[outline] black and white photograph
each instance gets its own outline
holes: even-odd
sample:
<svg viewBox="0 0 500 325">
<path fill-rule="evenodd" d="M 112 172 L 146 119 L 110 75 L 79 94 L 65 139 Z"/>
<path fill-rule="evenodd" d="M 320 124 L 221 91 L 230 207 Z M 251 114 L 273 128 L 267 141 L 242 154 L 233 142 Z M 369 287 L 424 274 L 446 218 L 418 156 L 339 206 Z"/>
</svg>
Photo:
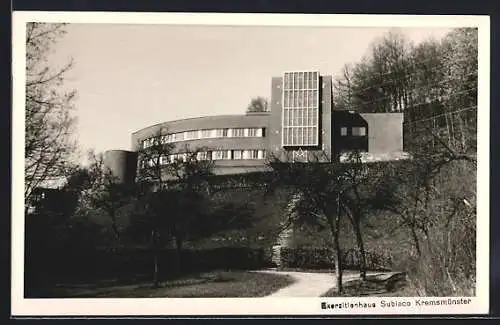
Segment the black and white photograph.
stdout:
<svg viewBox="0 0 500 325">
<path fill-rule="evenodd" d="M 13 66 L 14 88 L 13 134 L 12 293 L 13 312 L 29 315 L 80 315 L 301 314 L 381 314 L 482 313 L 488 311 L 489 184 L 489 19 L 481 16 L 449 17 L 358 15 L 210 14 L 37 13 L 18 12 L 14 14 Z"/>
</svg>

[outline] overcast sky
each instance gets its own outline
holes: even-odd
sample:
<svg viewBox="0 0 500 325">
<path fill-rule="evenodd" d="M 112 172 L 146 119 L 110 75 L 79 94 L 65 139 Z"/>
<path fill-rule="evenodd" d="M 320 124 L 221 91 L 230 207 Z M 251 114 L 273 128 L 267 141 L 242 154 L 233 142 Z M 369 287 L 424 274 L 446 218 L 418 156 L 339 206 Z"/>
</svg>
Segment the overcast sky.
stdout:
<svg viewBox="0 0 500 325">
<path fill-rule="evenodd" d="M 359 61 L 367 52 L 373 41 L 388 32 L 389 28 L 371 28 L 237 27 L 99 24 L 69 24 L 67 28 L 68 34 L 55 45 L 51 63 L 62 64 L 71 56 L 75 64 L 65 85 L 78 91 L 76 105 L 78 121 L 78 138 L 82 151 L 92 148 L 99 152 L 112 149 L 131 149 L 131 133 L 146 126 L 170 120 L 209 115 L 228 114 L 243 114 L 252 96 L 270 96 L 270 77 L 280 75 L 286 70 L 304 70 L 317 69 L 323 74 L 337 75 L 345 64 Z M 400 28 L 399 31 L 416 43 L 432 37 L 441 39 L 450 29 L 422 28 Z"/>
</svg>

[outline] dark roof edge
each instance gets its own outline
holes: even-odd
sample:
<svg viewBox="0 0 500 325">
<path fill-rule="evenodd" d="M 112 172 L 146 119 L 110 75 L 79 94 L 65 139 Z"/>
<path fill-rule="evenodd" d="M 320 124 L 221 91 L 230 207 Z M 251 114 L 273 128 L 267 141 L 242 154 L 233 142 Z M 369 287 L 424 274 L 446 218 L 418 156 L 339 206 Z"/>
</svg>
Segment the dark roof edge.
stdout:
<svg viewBox="0 0 500 325">
<path fill-rule="evenodd" d="M 201 116 L 189 118 L 179 119 L 161 122 L 142 128 L 131 133 L 131 134 L 135 134 L 143 130 L 157 126 L 167 123 L 171 123 L 190 120 L 201 119 L 212 118 L 237 117 L 242 118 L 240 117 L 257 116 L 262 116 L 267 115 L 271 112 L 266 112 L 268 114 L 263 114 L 264 113 L 263 111 L 262 114 L 233 114 L 219 115 L 213 115 Z"/>
</svg>

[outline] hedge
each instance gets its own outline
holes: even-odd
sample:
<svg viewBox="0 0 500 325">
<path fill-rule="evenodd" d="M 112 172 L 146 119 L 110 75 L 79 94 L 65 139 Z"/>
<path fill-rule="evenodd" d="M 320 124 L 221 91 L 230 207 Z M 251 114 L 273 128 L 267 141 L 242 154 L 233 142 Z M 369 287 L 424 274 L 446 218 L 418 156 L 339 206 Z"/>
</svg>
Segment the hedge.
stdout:
<svg viewBox="0 0 500 325">
<path fill-rule="evenodd" d="M 143 248 L 93 249 L 86 249 L 74 247 L 56 247 L 41 249 L 30 247 L 26 252 L 25 274 L 27 282 L 73 282 L 101 280 L 105 278 L 131 278 L 141 274 L 153 274 L 153 253 L 151 249 Z M 179 270 L 179 256 L 175 249 L 161 249 L 159 253 L 159 270 L 163 277 L 169 276 L 180 270 L 184 273 L 208 271 L 218 269 L 258 269 L 271 266 L 271 252 L 262 248 L 232 247 L 222 247 L 220 248 L 199 250 L 187 249 L 181 251 L 181 265 Z"/>
<path fill-rule="evenodd" d="M 335 265 L 335 251 L 328 248 L 288 248 L 282 247 L 280 250 L 280 268 L 287 268 L 320 269 L 333 269 Z M 392 265 L 392 261 L 390 256 L 367 251 L 365 254 L 366 258 L 366 266 L 367 270 L 384 270 L 391 269 Z M 343 251 L 342 258 L 343 268 L 348 269 L 359 269 L 360 265 L 360 255 L 358 250 L 351 249 Z"/>
</svg>

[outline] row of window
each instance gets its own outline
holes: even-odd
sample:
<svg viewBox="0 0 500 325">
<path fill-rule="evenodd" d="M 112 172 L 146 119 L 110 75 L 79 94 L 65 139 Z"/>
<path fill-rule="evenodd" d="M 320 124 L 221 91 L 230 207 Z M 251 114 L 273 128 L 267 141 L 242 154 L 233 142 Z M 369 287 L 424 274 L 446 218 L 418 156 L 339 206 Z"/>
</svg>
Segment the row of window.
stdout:
<svg viewBox="0 0 500 325">
<path fill-rule="evenodd" d="M 207 139 L 211 138 L 232 137 L 261 137 L 265 136 L 265 128 L 224 128 L 222 129 L 208 129 L 188 131 L 175 133 L 164 135 L 158 138 L 151 138 L 144 140 L 142 144 L 144 149 L 145 148 L 152 146 L 155 144 L 160 144 L 177 142 L 191 140 Z"/>
<path fill-rule="evenodd" d="M 351 135 L 354 136 L 366 136 L 366 127 L 352 127 L 351 130 Z M 347 136 L 348 134 L 348 128 L 346 127 L 341 127 L 341 136 Z"/>
<path fill-rule="evenodd" d="M 283 93 L 283 104 L 284 108 L 289 107 L 317 107 L 318 103 L 319 95 L 317 90 L 285 90 Z"/>
<path fill-rule="evenodd" d="M 303 72 L 289 72 L 284 74 L 283 85 L 284 89 L 317 89 L 318 87 L 319 76 L 318 72 L 305 71 Z"/>
<path fill-rule="evenodd" d="M 290 146 L 313 146 L 318 144 L 318 127 L 283 127 L 283 144 Z"/>
<path fill-rule="evenodd" d="M 289 109 L 285 108 L 283 111 L 283 127 L 294 126 L 318 126 L 318 108 L 298 109 Z"/>
<path fill-rule="evenodd" d="M 197 152 L 196 156 L 196 160 L 200 161 L 205 160 L 246 160 L 265 159 L 266 155 L 266 150 L 216 150 L 212 151 Z M 188 153 L 180 153 L 176 154 L 166 155 L 159 157 L 159 165 L 166 165 L 178 161 L 187 162 L 190 156 Z M 154 166 L 156 163 L 155 159 L 150 159 L 147 163 L 148 166 Z M 143 162 L 141 167 L 145 167 L 146 163 L 147 162 Z"/>
</svg>

